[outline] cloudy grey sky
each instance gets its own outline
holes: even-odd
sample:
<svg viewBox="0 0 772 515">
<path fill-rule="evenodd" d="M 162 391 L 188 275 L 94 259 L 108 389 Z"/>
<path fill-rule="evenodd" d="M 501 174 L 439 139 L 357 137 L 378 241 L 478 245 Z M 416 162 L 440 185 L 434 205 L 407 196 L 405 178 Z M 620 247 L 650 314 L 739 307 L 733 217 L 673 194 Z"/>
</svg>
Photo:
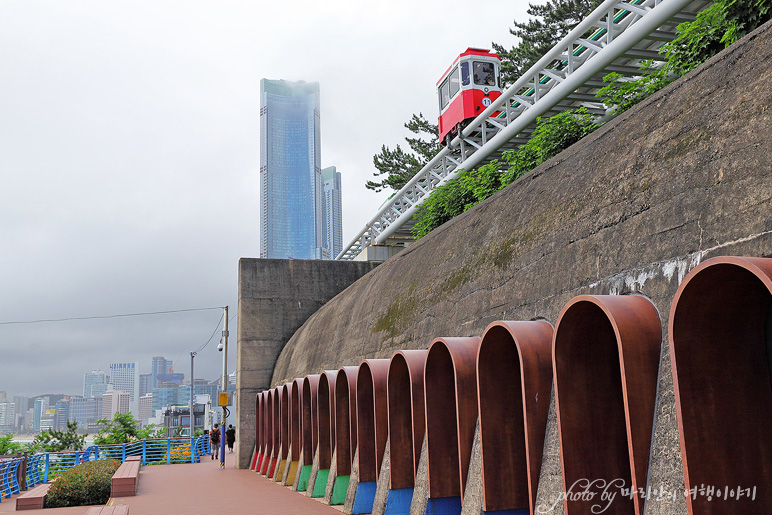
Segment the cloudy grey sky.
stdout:
<svg viewBox="0 0 772 515">
<path fill-rule="evenodd" d="M 0 353 L 0 389 L 12 394 L 81 393 L 83 373 L 116 361 L 139 361 L 141 372 L 149 372 L 152 355 L 176 360 L 176 370 L 189 374 L 189 352 L 207 342 L 222 314 L 215 310 L 156 316 L 14 325 L 7 322 L 184 309 L 229 305 L 233 317 L 237 310 L 237 259 L 258 256 L 259 82 L 261 78 L 318 81 L 321 87 L 322 167 L 335 165 L 343 177 L 344 240 L 347 244 L 387 197 L 363 188 L 373 171 L 372 157 L 384 143 L 393 147 L 407 134 L 402 124 L 416 111 L 436 119 L 435 83 L 455 57 L 468 46 L 490 48 L 491 40 L 511 46 L 515 41 L 508 31 L 514 18 L 525 19 L 526 1 L 312 1 L 4 0 L 0 2 Z M 196 358 L 196 376 L 215 379 L 222 367 L 216 337 Z M 235 365 L 236 321 L 232 318 L 230 371 Z"/>
</svg>

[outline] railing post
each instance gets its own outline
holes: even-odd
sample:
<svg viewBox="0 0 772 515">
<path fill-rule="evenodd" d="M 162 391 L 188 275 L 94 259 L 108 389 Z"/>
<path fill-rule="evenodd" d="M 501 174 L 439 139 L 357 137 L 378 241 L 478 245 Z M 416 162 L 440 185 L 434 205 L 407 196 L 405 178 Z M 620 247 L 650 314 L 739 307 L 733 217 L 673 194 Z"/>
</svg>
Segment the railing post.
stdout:
<svg viewBox="0 0 772 515">
<path fill-rule="evenodd" d="M 75 450 L 75 455 L 74 466 L 78 465 L 79 464 L 80 454 L 78 450 Z"/>
<path fill-rule="evenodd" d="M 195 458 L 194 439 L 191 433 L 190 440 L 190 461 L 191 463 L 195 463 Z"/>
<path fill-rule="evenodd" d="M 44 479 L 43 483 L 48 483 L 48 478 L 50 462 L 50 453 L 46 453 L 45 455 L 46 459 L 45 460 Z"/>
<path fill-rule="evenodd" d="M 167 439 L 167 464 L 171 464 L 171 440 L 168 436 Z"/>
<path fill-rule="evenodd" d="M 146 464 L 147 443 L 147 439 L 143 439 L 142 456 L 142 465 L 145 466 Z"/>
<path fill-rule="evenodd" d="M 124 462 L 126 458 L 126 443 L 122 444 L 122 462 Z"/>
</svg>

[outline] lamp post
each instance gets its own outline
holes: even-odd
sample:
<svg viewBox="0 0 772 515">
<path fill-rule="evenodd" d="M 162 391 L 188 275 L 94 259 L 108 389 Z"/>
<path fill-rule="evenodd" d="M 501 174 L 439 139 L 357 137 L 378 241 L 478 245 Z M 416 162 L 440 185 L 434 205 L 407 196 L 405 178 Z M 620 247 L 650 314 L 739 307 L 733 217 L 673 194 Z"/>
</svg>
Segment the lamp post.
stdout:
<svg viewBox="0 0 772 515">
<path fill-rule="evenodd" d="M 193 389 L 194 373 L 194 358 L 197 353 L 195 352 L 190 352 L 191 360 L 190 388 L 189 409 L 189 430 L 191 457 L 191 463 L 195 462 L 194 461 L 194 429 L 195 425 L 194 408 L 194 393 Z"/>
<path fill-rule="evenodd" d="M 221 385 L 221 392 L 227 392 L 227 357 L 228 353 L 227 349 L 228 341 L 228 306 L 224 306 L 224 329 L 222 333 L 222 338 L 218 348 L 223 354 L 223 359 Z M 222 406 L 222 421 L 220 431 L 220 465 L 221 469 L 225 469 L 225 425 L 227 417 L 227 407 L 224 403 Z"/>
</svg>

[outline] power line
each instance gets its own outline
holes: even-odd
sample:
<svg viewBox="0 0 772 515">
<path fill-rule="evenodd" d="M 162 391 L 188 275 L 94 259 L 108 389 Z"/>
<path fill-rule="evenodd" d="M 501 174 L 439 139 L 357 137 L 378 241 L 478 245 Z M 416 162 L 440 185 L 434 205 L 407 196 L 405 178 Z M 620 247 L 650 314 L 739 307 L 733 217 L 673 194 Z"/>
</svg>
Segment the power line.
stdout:
<svg viewBox="0 0 772 515">
<path fill-rule="evenodd" d="M 204 349 L 211 341 L 215 335 L 218 329 L 219 329 L 224 317 L 224 314 L 221 316 L 215 329 L 207 342 L 205 343 L 195 351 L 193 351 L 197 353 Z"/>
<path fill-rule="evenodd" d="M 187 309 L 161 311 L 129 313 L 98 316 L 76 317 L 72 317 L 56 319 L 44 319 L 21 321 L 10 321 L 0 322 L 0 325 L 15 325 L 26 324 L 49 323 L 71 321 L 75 321 L 118 318 L 127 317 L 172 314 L 176 313 L 215 310 L 220 310 L 224 308 L 219 306 L 217 307 L 195 308 Z"/>
</svg>

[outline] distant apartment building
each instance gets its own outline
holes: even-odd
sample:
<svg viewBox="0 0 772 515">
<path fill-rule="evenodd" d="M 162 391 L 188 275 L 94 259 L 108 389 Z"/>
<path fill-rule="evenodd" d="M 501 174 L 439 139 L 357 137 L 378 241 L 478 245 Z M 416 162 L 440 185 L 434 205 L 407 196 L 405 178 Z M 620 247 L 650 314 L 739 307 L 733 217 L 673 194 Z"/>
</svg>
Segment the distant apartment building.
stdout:
<svg viewBox="0 0 772 515">
<path fill-rule="evenodd" d="M 138 364 L 135 362 L 127 363 L 113 363 L 109 365 L 110 371 L 110 380 L 114 390 L 122 391 L 129 394 L 130 406 L 129 411 L 136 416 L 138 415 L 139 379 Z"/>
<path fill-rule="evenodd" d="M 4 400 L 0 400 L 0 435 L 13 432 L 16 426 L 16 408 L 15 403 Z"/>
<path fill-rule="evenodd" d="M 147 420 L 152 417 L 153 413 L 153 396 L 152 392 L 139 397 L 139 419 L 142 424 L 145 425 L 147 424 Z"/>
<path fill-rule="evenodd" d="M 185 403 L 187 401 L 180 401 L 180 397 L 185 395 L 188 390 L 187 388 L 180 388 L 179 384 L 171 383 L 161 383 L 158 387 L 153 389 L 152 396 L 152 409 L 153 411 L 167 407 Z"/>
<path fill-rule="evenodd" d="M 15 430 L 23 431 L 28 429 L 29 422 L 31 421 L 27 419 L 27 412 L 29 408 L 29 399 L 25 396 L 14 396 L 13 401 L 15 408 L 15 417 L 14 426 Z"/>
<path fill-rule="evenodd" d="M 139 376 L 139 396 L 140 398 L 147 394 L 152 392 L 153 385 L 152 384 L 152 373 L 140 373 Z"/>
<path fill-rule="evenodd" d="M 260 84 L 260 136 L 261 140 L 260 163 L 260 258 L 322 259 L 329 256 L 322 244 L 320 108 L 320 92 L 318 83 L 297 82 L 263 79 Z"/>
<path fill-rule="evenodd" d="M 33 422 L 32 429 L 35 431 L 41 431 L 42 427 L 42 422 L 46 417 L 46 413 L 48 409 L 49 397 L 39 397 L 35 399 L 33 410 Z"/>
<path fill-rule="evenodd" d="M 342 225 L 342 219 L 341 174 L 337 172 L 336 167 L 332 166 L 321 170 L 322 179 L 322 244 L 324 248 L 328 250 L 330 260 L 333 259 L 342 251 L 343 242 Z"/>
<path fill-rule="evenodd" d="M 88 398 L 76 397 L 70 398 L 69 415 L 69 420 L 77 422 L 79 429 L 86 429 L 89 425 L 102 418 L 102 397 L 98 398 L 92 397 Z"/>
<path fill-rule="evenodd" d="M 83 388 L 83 398 L 100 398 L 107 391 L 109 382 L 109 376 L 104 371 L 98 370 L 94 370 L 84 375 Z"/>
<path fill-rule="evenodd" d="M 165 359 L 163 356 L 157 356 L 152 358 L 151 371 L 151 381 L 149 387 L 148 393 L 158 386 L 159 382 L 158 376 L 160 375 L 173 373 L 173 361 Z"/>
<path fill-rule="evenodd" d="M 123 414 L 131 412 L 131 397 L 130 393 L 122 390 L 113 390 L 105 393 L 102 398 L 102 418 L 109 420 L 113 419 L 117 413 Z"/>
<path fill-rule="evenodd" d="M 55 408 L 53 425 L 54 429 L 59 430 L 67 430 L 67 422 L 69 421 L 70 405 L 70 398 L 64 398 L 55 404 Z"/>
</svg>

